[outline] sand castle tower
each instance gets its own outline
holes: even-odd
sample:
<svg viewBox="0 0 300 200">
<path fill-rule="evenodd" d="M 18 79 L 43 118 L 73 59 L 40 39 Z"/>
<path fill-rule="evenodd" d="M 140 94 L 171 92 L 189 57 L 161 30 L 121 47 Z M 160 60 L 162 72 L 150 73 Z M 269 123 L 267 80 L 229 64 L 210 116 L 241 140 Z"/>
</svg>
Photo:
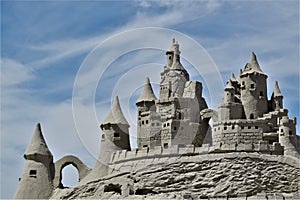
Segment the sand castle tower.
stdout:
<svg viewBox="0 0 300 200">
<path fill-rule="evenodd" d="M 25 164 L 24 171 L 14 197 L 16 199 L 47 199 L 51 195 L 53 188 L 52 182 L 54 175 L 54 170 L 53 157 L 47 146 L 42 133 L 40 124 L 38 123 L 33 134 L 31 141 L 24 154 Z"/>
<path fill-rule="evenodd" d="M 150 137 L 160 130 L 160 123 L 158 122 L 154 122 L 155 121 L 155 116 L 152 115 L 156 113 L 156 109 L 155 102 L 156 98 L 151 85 L 150 81 L 151 80 L 147 77 L 143 90 L 141 94 L 136 103 L 138 114 L 138 120 L 137 133 L 138 139 L 137 137 L 138 148 L 148 147 L 152 147 L 158 144 L 151 144 Z M 151 129 L 153 130 L 155 129 L 159 129 L 156 131 L 151 131 Z M 152 126 L 153 122 L 156 126 Z"/>
<path fill-rule="evenodd" d="M 247 119 L 255 119 L 259 117 L 268 112 L 268 108 L 267 87 L 267 76 L 261 69 L 257 61 L 256 55 L 252 51 L 251 61 L 248 63 L 246 65 L 243 72 L 240 74 L 241 90 L 241 100 L 244 107 L 245 114 Z"/>
</svg>

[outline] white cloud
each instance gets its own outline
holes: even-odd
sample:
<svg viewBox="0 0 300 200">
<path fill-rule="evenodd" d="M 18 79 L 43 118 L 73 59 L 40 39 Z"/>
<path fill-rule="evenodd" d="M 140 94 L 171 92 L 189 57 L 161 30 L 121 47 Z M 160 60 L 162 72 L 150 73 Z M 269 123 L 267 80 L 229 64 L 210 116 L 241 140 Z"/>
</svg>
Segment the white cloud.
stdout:
<svg viewBox="0 0 300 200">
<path fill-rule="evenodd" d="M 200 72 L 208 86 L 214 88 L 210 83 L 221 77 L 210 76 L 214 71 L 208 58 L 204 59 L 194 50 L 195 46 L 191 45 L 182 37 L 175 34 L 158 34 L 149 35 L 138 34 L 105 43 L 105 39 L 116 34 L 121 34 L 131 28 L 150 26 L 177 28 L 176 25 L 195 24 L 194 31 L 190 34 L 204 45 L 216 63 L 223 76 L 230 71 L 238 72 L 238 68 L 243 67 L 248 60 L 251 51 L 257 51 L 257 55 L 262 68 L 270 75 L 271 89 L 273 85 L 273 79 L 279 80 L 280 87 L 286 96 L 287 106 L 292 98 L 294 102 L 299 102 L 299 92 L 299 87 L 294 86 L 299 83 L 299 19 L 295 21 L 295 15 L 299 14 L 299 10 L 280 4 L 273 4 L 277 18 L 271 19 L 274 13 L 248 16 L 243 4 L 215 1 L 163 1 L 137 1 L 138 9 L 132 20 L 106 33 L 102 33 L 97 36 L 67 39 L 50 43 L 29 45 L 33 50 L 45 52 L 46 56 L 25 64 L 19 61 L 7 58 L 1 59 L 1 110 L 2 114 L 1 123 L 1 157 L 2 171 L 1 185 L 10 195 L 14 192 L 24 164 L 22 155 L 30 139 L 36 122 L 41 122 L 46 140 L 56 160 L 66 154 L 74 154 L 91 166 L 98 154 L 101 132 L 98 125 L 108 112 L 111 99 L 110 95 L 94 105 L 94 95 L 100 91 L 95 90 L 96 82 L 102 74 L 101 70 L 124 53 L 139 46 L 161 48 L 168 48 L 171 38 L 176 35 L 182 48 L 182 56 L 199 68 Z M 103 42 L 100 51 L 90 60 L 85 63 L 91 67 L 81 71 L 79 90 L 81 95 L 77 95 L 75 109 L 78 114 L 77 119 L 80 123 L 76 129 L 72 111 L 72 103 L 70 99 L 55 103 L 37 100 L 34 89 L 26 87 L 25 82 L 35 83 L 36 69 L 53 66 L 58 62 L 67 58 L 69 59 L 82 53 L 88 52 L 101 42 Z M 131 128 L 133 134 L 135 131 L 134 121 L 135 123 L 134 110 L 127 107 L 134 90 L 143 85 L 146 74 L 151 77 L 151 81 L 158 84 L 159 78 L 156 73 L 145 66 L 143 61 L 164 62 L 164 57 L 152 57 L 156 54 L 145 55 L 137 53 L 128 59 L 124 59 L 123 66 L 128 67 L 140 66 L 140 68 L 134 68 L 119 78 L 115 86 L 103 85 L 106 89 L 113 88 L 112 96 L 117 94 L 121 96 L 121 104 L 125 115 L 133 124 Z M 201 30 L 197 26 L 207 23 L 211 27 L 218 23 L 222 16 L 216 17 L 224 4 L 236 10 L 244 10 L 245 15 L 253 20 L 268 20 L 272 26 L 266 27 L 251 27 L 251 24 L 230 22 L 227 27 L 231 29 L 232 37 L 224 38 L 214 34 L 210 35 L 204 34 L 205 30 Z M 215 109 L 222 96 L 210 99 L 206 95 L 206 99 Z M 111 77 L 118 75 L 121 71 L 117 70 L 107 75 L 107 83 Z M 298 83 L 289 83 L 290 78 L 298 75 Z M 65 84 L 66 89 L 72 90 L 73 83 L 69 82 Z M 223 89 L 210 89 L 221 95 Z M 245 28 L 251 32 L 241 32 L 239 27 Z M 285 93 L 285 89 L 291 89 L 293 93 Z M 206 22 L 210 17 L 215 17 L 212 22 Z M 157 8 L 161 8 L 162 12 L 156 12 Z M 127 81 L 133 79 L 137 77 L 136 81 Z M 113 48 L 120 46 L 121 50 Z M 266 9 L 261 5 L 259 9 Z M 281 19 L 280 24 L 276 19 Z M 215 27 L 217 32 L 222 32 Z M 49 88 L 50 91 L 57 88 Z M 88 143 L 89 149 L 85 149 Z"/>
</svg>

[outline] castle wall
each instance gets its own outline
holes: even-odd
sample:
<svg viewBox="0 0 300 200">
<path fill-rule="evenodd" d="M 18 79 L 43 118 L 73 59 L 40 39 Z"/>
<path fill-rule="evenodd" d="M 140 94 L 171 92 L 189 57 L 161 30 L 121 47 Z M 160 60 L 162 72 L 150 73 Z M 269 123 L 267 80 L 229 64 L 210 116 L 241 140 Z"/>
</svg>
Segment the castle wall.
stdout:
<svg viewBox="0 0 300 200">
<path fill-rule="evenodd" d="M 245 121 L 243 122 L 236 122 L 232 121 L 230 122 L 224 123 L 220 122 L 213 125 L 213 132 L 212 136 L 213 140 L 213 145 L 219 147 L 220 147 L 225 144 L 236 144 L 249 142 L 253 143 L 257 143 L 262 140 L 263 140 L 263 129 L 260 124 L 253 123 Z"/>
<path fill-rule="evenodd" d="M 229 103 L 227 104 L 222 104 L 219 106 L 218 115 L 218 121 L 230 120 L 235 119 L 242 119 L 243 117 L 243 105 L 239 103 Z"/>
</svg>

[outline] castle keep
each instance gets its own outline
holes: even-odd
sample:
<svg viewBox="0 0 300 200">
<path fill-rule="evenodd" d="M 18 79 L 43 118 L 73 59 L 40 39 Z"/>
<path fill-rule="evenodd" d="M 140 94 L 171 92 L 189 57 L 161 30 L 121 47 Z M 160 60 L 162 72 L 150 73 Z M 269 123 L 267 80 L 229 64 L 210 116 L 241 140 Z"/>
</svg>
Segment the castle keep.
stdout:
<svg viewBox="0 0 300 200">
<path fill-rule="evenodd" d="M 115 98 L 111 109 L 100 126 L 101 132 L 101 148 L 99 157 L 94 167 L 90 169 L 75 156 L 66 156 L 55 162 L 51 153 L 47 146 L 42 134 L 40 124 L 38 124 L 28 147 L 24 154 L 26 165 L 14 198 L 48 199 L 99 198 L 130 199 L 134 198 L 143 199 L 147 198 L 160 199 L 207 199 L 211 198 L 228 199 L 298 199 L 300 195 L 300 138 L 296 133 L 296 118 L 289 118 L 287 109 L 283 107 L 283 95 L 276 80 L 274 84 L 273 93 L 269 99 L 267 95 L 267 76 L 259 65 L 256 55 L 252 53 L 250 61 L 241 69 L 237 78 L 233 73 L 226 83 L 224 94 L 217 111 L 209 108 L 202 94 L 202 83 L 191 79 L 180 60 L 180 50 L 178 42 L 173 39 L 170 48 L 166 53 L 166 63 L 161 74 L 159 97 L 155 96 L 149 78 L 146 79 L 143 89 L 136 103 L 137 111 L 137 148 L 131 148 L 129 137 L 129 124 L 122 111 L 118 97 Z M 77 188 L 66 188 L 61 184 L 62 174 L 62 169 L 70 163 L 77 168 L 80 177 Z"/>
</svg>

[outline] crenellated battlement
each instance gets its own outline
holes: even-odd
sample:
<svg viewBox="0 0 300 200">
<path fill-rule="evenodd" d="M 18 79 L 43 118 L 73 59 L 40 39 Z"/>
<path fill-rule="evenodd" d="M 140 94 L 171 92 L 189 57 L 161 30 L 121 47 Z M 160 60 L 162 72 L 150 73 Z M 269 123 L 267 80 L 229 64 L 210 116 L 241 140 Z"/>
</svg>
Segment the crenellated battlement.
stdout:
<svg viewBox="0 0 300 200">
<path fill-rule="evenodd" d="M 159 146 L 154 147 L 154 149 L 146 148 L 138 149 L 134 149 L 130 151 L 127 150 L 117 151 L 113 153 L 110 159 L 110 164 L 113 164 L 135 160 L 155 158 L 166 157 L 178 157 L 187 156 L 202 155 L 212 153 L 237 152 L 257 152 L 262 154 L 277 155 L 283 155 L 283 146 L 278 143 L 269 144 L 265 141 L 259 141 L 259 143 L 252 143 L 250 142 L 241 144 L 237 144 L 233 145 L 225 144 L 219 147 L 213 146 L 209 146 L 209 144 L 205 144 L 200 147 L 196 147 L 193 145 L 174 145 L 169 148 L 163 148 Z"/>
</svg>

